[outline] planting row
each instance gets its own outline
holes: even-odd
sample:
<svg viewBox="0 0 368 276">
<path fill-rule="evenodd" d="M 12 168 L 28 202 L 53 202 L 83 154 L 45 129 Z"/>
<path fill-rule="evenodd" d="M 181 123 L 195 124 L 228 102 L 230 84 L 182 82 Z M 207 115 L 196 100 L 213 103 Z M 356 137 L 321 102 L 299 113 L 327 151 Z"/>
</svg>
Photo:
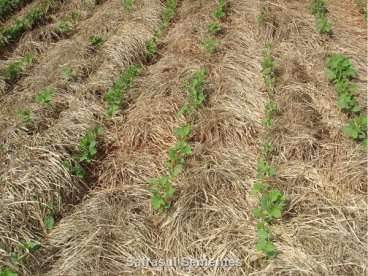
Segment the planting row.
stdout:
<svg viewBox="0 0 368 276">
<path fill-rule="evenodd" d="M 262 252 L 269 258 L 276 256 L 277 252 L 272 240 L 271 226 L 274 222 L 282 217 L 282 213 L 284 209 L 286 199 L 284 193 L 271 185 L 272 180 L 276 175 L 276 170 L 271 163 L 274 151 L 272 141 L 271 130 L 274 121 L 274 117 L 277 113 L 278 109 L 277 104 L 274 98 L 276 78 L 276 64 L 271 52 L 271 45 L 267 45 L 263 51 L 263 58 L 261 62 L 262 74 L 265 84 L 267 88 L 269 101 L 265 104 L 265 117 L 262 122 L 265 129 L 263 140 L 260 146 L 261 150 L 260 157 L 257 164 L 257 175 L 251 191 L 252 195 L 258 200 L 258 206 L 252 210 L 258 221 L 256 226 L 258 239 L 256 246 L 257 250 Z"/>
<path fill-rule="evenodd" d="M 348 58 L 341 54 L 332 54 L 327 59 L 326 65 L 327 67 L 327 76 L 329 80 L 334 86 L 338 97 L 337 102 L 338 107 L 344 112 L 346 113 L 349 118 L 349 122 L 343 127 L 343 131 L 346 135 L 359 142 L 362 142 L 366 148 L 368 145 L 367 133 L 368 123 L 367 117 L 362 113 L 362 109 L 356 98 L 357 90 L 357 85 L 352 82 L 353 78 L 357 77 L 357 72 Z"/>
<path fill-rule="evenodd" d="M 29 2 L 31 1 L 29 0 L 1 0 L 0 3 L 0 21 L 2 21 L 9 17 L 12 13 L 20 8 Z"/>
<path fill-rule="evenodd" d="M 21 37 L 23 33 L 32 29 L 36 26 L 43 23 L 47 21 L 47 15 L 59 5 L 61 4 L 59 0 L 44 0 L 43 2 L 29 10 L 22 18 L 18 19 L 12 24 L 6 28 L 0 30 L 0 51 L 4 49 L 8 45 L 16 41 Z"/>
<path fill-rule="evenodd" d="M 313 2 L 311 8 L 312 14 L 315 16 L 316 20 L 316 26 L 319 33 L 324 34 L 331 34 L 332 32 L 332 26 L 327 17 L 328 10 L 327 9 L 325 2 L 325 0 L 313 0 Z"/>
<path fill-rule="evenodd" d="M 187 157 L 192 154 L 192 149 L 189 144 L 188 141 L 192 133 L 192 126 L 190 122 L 192 121 L 191 114 L 197 110 L 202 105 L 205 100 L 204 87 L 206 77 L 208 73 L 206 69 L 200 69 L 194 73 L 191 79 L 184 84 L 184 88 L 187 93 L 187 97 L 185 103 L 177 113 L 179 117 L 184 116 L 186 122 L 174 130 L 177 141 L 175 145 L 169 148 L 168 153 L 168 157 L 165 163 L 166 167 L 166 171 L 159 177 L 150 179 L 149 183 L 152 196 L 151 200 L 152 208 L 162 213 L 163 212 L 171 207 L 173 198 L 175 193 L 175 189 L 173 185 L 174 180 L 184 169 L 186 156 Z M 218 3 L 214 12 L 212 13 L 214 21 L 208 25 L 208 31 L 210 36 L 202 45 L 206 53 L 211 54 L 215 53 L 219 44 L 219 43 L 214 37 L 222 31 L 222 27 L 220 23 L 221 19 L 225 18 L 226 14 L 226 5 L 225 0 L 218 0 Z"/>
<path fill-rule="evenodd" d="M 351 82 L 353 78 L 357 77 L 357 72 L 354 68 L 350 60 L 341 54 L 331 54 L 327 59 L 326 63 L 327 69 L 327 76 L 329 80 L 334 86 L 338 97 L 337 104 L 340 109 L 348 115 L 350 119 L 346 126 L 343 127 L 343 132 L 348 136 L 360 142 L 367 146 L 367 116 L 361 114 L 362 110 L 356 98 L 357 90 L 357 86 Z M 317 30 L 323 34 L 330 34 L 332 31 L 331 25 L 326 16 L 328 11 L 324 0 L 314 0 L 311 6 L 312 14 L 316 16 L 317 22 Z"/>
</svg>

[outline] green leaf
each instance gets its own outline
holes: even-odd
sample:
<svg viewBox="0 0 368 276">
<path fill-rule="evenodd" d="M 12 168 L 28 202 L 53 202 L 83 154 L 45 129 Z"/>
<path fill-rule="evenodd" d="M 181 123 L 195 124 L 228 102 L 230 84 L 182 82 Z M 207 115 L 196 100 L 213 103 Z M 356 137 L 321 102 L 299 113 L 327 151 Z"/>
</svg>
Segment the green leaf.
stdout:
<svg viewBox="0 0 368 276">
<path fill-rule="evenodd" d="M 270 208 L 269 213 L 269 215 L 276 219 L 277 219 L 281 218 L 282 214 L 282 210 L 278 207 L 272 207 L 274 208 Z"/>
<path fill-rule="evenodd" d="M 4 267 L 0 269 L 0 276 L 16 276 L 19 274 L 13 271 L 8 267 Z"/>
<path fill-rule="evenodd" d="M 256 182 L 255 182 L 252 188 L 252 191 L 251 191 L 253 194 L 262 193 L 268 189 L 269 187 L 269 185 L 265 183 L 258 181 Z"/>
<path fill-rule="evenodd" d="M 154 194 L 152 198 L 152 207 L 156 210 L 160 209 L 165 206 L 165 202 L 158 194 Z"/>
<path fill-rule="evenodd" d="M 55 224 L 55 220 L 53 215 L 50 214 L 46 216 L 44 220 L 44 224 L 45 224 L 47 230 L 52 230 L 54 228 Z"/>
<path fill-rule="evenodd" d="M 27 241 L 22 243 L 23 248 L 24 248 L 30 252 L 34 252 L 41 248 L 41 244 L 37 241 L 31 240 Z"/>
<path fill-rule="evenodd" d="M 187 137 L 191 134 L 192 129 L 191 125 L 187 124 L 185 124 L 181 126 L 180 127 L 175 129 L 175 134 L 177 138 L 182 139 L 186 138 Z"/>
</svg>

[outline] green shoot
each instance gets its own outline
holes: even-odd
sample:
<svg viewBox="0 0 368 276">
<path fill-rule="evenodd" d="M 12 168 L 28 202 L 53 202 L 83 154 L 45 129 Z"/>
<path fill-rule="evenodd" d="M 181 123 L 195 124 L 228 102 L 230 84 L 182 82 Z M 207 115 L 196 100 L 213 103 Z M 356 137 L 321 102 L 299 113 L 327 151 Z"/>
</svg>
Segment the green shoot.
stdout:
<svg viewBox="0 0 368 276">
<path fill-rule="evenodd" d="M 94 158 L 97 153 L 97 144 L 98 144 L 97 140 L 97 136 L 103 132 L 101 131 L 103 131 L 101 127 L 96 127 L 96 128 L 88 130 L 85 135 L 81 138 L 79 145 L 79 150 L 80 154 L 78 159 L 80 159 L 77 161 L 82 162 L 91 163 L 93 158 Z"/>
<path fill-rule="evenodd" d="M 311 7 L 311 11 L 314 16 L 315 16 L 316 20 L 317 29 L 319 33 L 324 34 L 331 34 L 332 32 L 332 26 L 330 22 L 328 21 L 327 16 L 326 17 L 328 11 L 327 10 L 324 0 L 314 0 L 312 3 Z"/>
<path fill-rule="evenodd" d="M 161 30 L 162 31 L 167 28 L 172 19 L 175 17 L 176 13 L 177 5 L 176 0 L 167 0 L 166 3 L 165 7 L 161 15 L 160 31 Z"/>
<path fill-rule="evenodd" d="M 70 21 L 62 20 L 57 24 L 57 25 L 55 29 L 56 32 L 62 34 L 70 34 L 73 30 L 73 25 Z"/>
<path fill-rule="evenodd" d="M 48 105 L 51 103 L 53 96 L 54 98 L 55 93 L 55 89 L 50 87 L 49 87 L 40 91 L 35 97 L 35 101 L 40 104 L 44 105 Z"/>
<path fill-rule="evenodd" d="M 269 226 L 266 223 L 262 222 L 257 224 L 257 232 L 258 240 L 256 246 L 257 251 L 263 252 L 268 258 L 271 258 L 277 255 L 276 249 L 271 239 L 271 235 Z"/>
<path fill-rule="evenodd" d="M 41 244 L 37 241 L 31 240 L 27 241 L 26 241 L 21 244 L 22 247 L 25 252 L 30 253 L 34 252 L 40 249 L 41 248 Z"/>
<path fill-rule="evenodd" d="M 75 71 L 71 68 L 67 66 L 63 65 L 61 65 L 60 68 L 61 74 L 64 80 L 66 81 L 70 81 L 75 80 L 76 76 L 76 75 Z"/>
<path fill-rule="evenodd" d="M 69 160 L 65 160 L 64 162 L 63 160 L 63 167 L 72 174 L 76 176 L 81 179 L 83 179 L 86 175 L 86 173 L 82 166 L 77 162 L 79 161 L 74 160 L 74 164 L 70 161 Z"/>
<path fill-rule="evenodd" d="M 226 16 L 226 12 L 225 11 L 226 5 L 225 0 L 218 0 L 218 4 L 214 12 L 213 11 L 213 16 L 218 19 L 221 19 L 225 17 Z"/>
<path fill-rule="evenodd" d="M 107 92 L 104 99 L 108 104 L 108 108 L 106 112 L 106 115 L 111 118 L 118 113 L 121 104 L 123 100 L 124 92 L 131 88 L 132 85 L 135 78 L 140 74 L 141 68 L 139 65 L 132 65 L 126 69 L 121 75 L 118 80 L 114 83 L 113 87 Z"/>
<path fill-rule="evenodd" d="M 8 267 L 6 266 L 2 268 L 0 268 L 0 276 L 18 276 L 18 273 L 15 272 Z"/>
<path fill-rule="evenodd" d="M 314 0 L 312 3 L 311 7 L 311 11 L 313 15 L 320 17 L 326 15 L 327 11 L 326 5 L 324 0 Z"/>
<path fill-rule="evenodd" d="M 148 59 L 152 59 L 157 52 L 158 51 L 156 39 L 154 36 L 153 38 L 149 39 L 146 43 L 146 56 Z"/>
<path fill-rule="evenodd" d="M 32 122 L 32 112 L 28 110 L 21 110 L 23 111 L 18 111 L 17 115 L 18 115 L 19 118 L 23 124 L 27 124 Z"/>
<path fill-rule="evenodd" d="M 95 48 L 99 48 L 105 41 L 106 40 L 99 36 L 91 36 L 89 40 L 92 47 L 93 46 Z"/>
<path fill-rule="evenodd" d="M 15 62 L 10 64 L 4 69 L 3 69 L 0 73 L 8 83 L 13 83 L 17 80 L 27 67 L 33 63 L 34 62 L 34 58 L 32 54 L 27 54 L 22 58 Z"/>
<path fill-rule="evenodd" d="M 54 228 L 55 224 L 55 219 L 53 215 L 52 214 L 48 214 L 44 219 L 44 221 L 43 221 L 45 226 L 47 230 L 52 230 Z"/>
<path fill-rule="evenodd" d="M 358 75 L 352 64 L 350 60 L 343 55 L 341 54 L 332 54 L 327 60 L 327 75 L 330 81 L 334 83 L 336 83 L 340 81 L 350 80 Z"/>
<path fill-rule="evenodd" d="M 222 28 L 220 24 L 216 22 L 211 22 L 208 26 L 208 32 L 213 35 L 215 35 L 221 32 L 222 30 Z"/>
<path fill-rule="evenodd" d="M 126 11 L 131 11 L 133 8 L 134 1 L 132 0 L 122 0 L 122 2 L 123 6 Z"/>
<path fill-rule="evenodd" d="M 269 90 L 272 90 L 276 82 L 276 64 L 271 54 L 271 45 L 267 45 L 263 50 L 262 52 L 263 58 L 261 62 L 261 71 L 264 81 L 266 85 Z"/>
<path fill-rule="evenodd" d="M 277 114 L 278 109 L 277 107 L 277 103 L 274 101 L 269 101 L 265 106 L 265 117 L 262 122 L 262 124 L 266 127 L 271 127 L 273 123 L 273 118 L 275 114 Z"/>
<path fill-rule="evenodd" d="M 218 40 L 210 38 L 204 41 L 202 45 L 203 49 L 209 54 L 214 54 L 217 50 L 220 44 Z"/>
<path fill-rule="evenodd" d="M 366 116 L 359 116 L 355 118 L 354 118 L 348 122 L 348 123 L 343 129 L 344 134 L 350 137 L 355 140 L 362 141 L 363 141 L 368 138 L 367 137 L 367 128 L 368 120 Z"/>
<path fill-rule="evenodd" d="M 265 159 L 262 159 L 258 161 L 257 168 L 257 179 L 263 179 L 276 176 L 276 169 L 270 165 L 268 163 Z"/>
<path fill-rule="evenodd" d="M 205 69 L 201 69 L 195 73 L 190 81 L 186 83 L 185 88 L 188 94 L 186 103 L 184 105 L 180 110 L 177 115 L 183 115 L 192 113 L 195 109 L 196 109 L 203 103 L 205 99 L 204 90 L 203 86 L 204 86 L 205 79 L 207 75 L 207 71 Z"/>
<path fill-rule="evenodd" d="M 162 177 L 150 179 L 149 182 L 151 188 L 152 197 L 151 201 L 153 209 L 158 210 L 161 212 L 165 210 L 165 209 L 169 209 L 171 205 L 171 201 L 173 197 L 175 192 L 175 188 L 173 187 L 170 179 L 169 176 L 160 176 Z"/>
<path fill-rule="evenodd" d="M 319 33 L 324 34 L 331 34 L 332 30 L 332 26 L 331 24 L 325 16 L 317 18 L 317 29 Z"/>
</svg>

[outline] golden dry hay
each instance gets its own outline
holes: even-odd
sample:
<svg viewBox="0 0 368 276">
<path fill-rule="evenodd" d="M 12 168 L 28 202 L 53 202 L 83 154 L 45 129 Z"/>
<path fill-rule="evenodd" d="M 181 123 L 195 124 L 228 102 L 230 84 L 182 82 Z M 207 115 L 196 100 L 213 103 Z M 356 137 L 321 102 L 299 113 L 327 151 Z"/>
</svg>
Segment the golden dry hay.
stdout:
<svg viewBox="0 0 368 276">
<path fill-rule="evenodd" d="M 23 274 L 29 275 L 282 275 L 362 275 L 367 272 L 367 155 L 360 145 L 344 136 L 340 130 L 348 118 L 336 107 L 336 96 L 325 75 L 325 58 L 332 52 L 342 52 L 351 59 L 358 72 L 359 102 L 366 102 L 367 76 L 366 27 L 360 14 L 352 11 L 353 7 L 338 1 L 328 1 L 329 16 L 335 33 L 330 37 L 321 36 L 315 29 L 315 19 L 310 13 L 309 2 L 272 0 L 266 2 L 264 26 L 256 26 L 261 3 L 255 1 L 229 0 L 229 19 L 224 22 L 225 33 L 221 38 L 221 51 L 210 58 L 203 55 L 199 45 L 206 37 L 215 1 L 181 0 L 175 21 L 160 42 L 160 50 L 154 63 L 147 66 L 130 91 L 122 113 L 110 123 L 103 139 L 108 148 L 106 156 L 93 165 L 96 186 L 93 191 L 79 185 L 59 164 L 65 157 L 70 158 L 68 149 L 76 147 L 81 134 L 96 122 L 95 114 L 103 112 L 100 102 L 94 99 L 96 92 L 107 90 L 127 65 L 142 60 L 146 40 L 158 24 L 162 7 L 159 1 L 142 0 L 129 18 L 108 40 L 98 60 L 100 64 L 86 79 L 66 88 L 64 98 L 69 104 L 50 128 L 30 139 L 13 131 L 2 132 L 19 147 L 0 171 L 5 178 L 5 185 L 0 187 L 0 242 L 14 245 L 18 239 L 43 236 L 41 223 L 45 210 L 30 202 L 34 196 L 44 203 L 55 201 L 66 212 L 53 230 L 42 239 L 43 249 L 27 260 Z M 279 254 L 275 259 L 265 262 L 262 254 L 256 251 L 256 221 L 251 210 L 257 204 L 249 192 L 256 178 L 256 167 L 264 132 L 262 124 L 264 105 L 268 99 L 260 72 L 261 50 L 266 43 L 272 43 L 278 71 L 275 97 L 279 110 L 271 131 L 275 152 L 272 163 L 278 170 L 273 184 L 287 195 L 288 204 L 283 217 L 272 229 Z M 209 69 L 205 90 L 207 98 L 204 105 L 193 116 L 193 134 L 189 140 L 194 152 L 188 159 L 184 171 L 175 181 L 176 192 L 172 208 L 165 215 L 157 215 L 151 208 L 148 180 L 163 173 L 168 148 L 177 142 L 173 130 L 184 122 L 176 113 L 187 97 L 182 85 L 194 71 L 204 67 Z M 190 257 L 220 259 L 227 257 L 240 259 L 242 265 L 238 268 L 215 268 L 152 267 L 136 268 L 128 265 L 129 258 L 146 258 L 154 260 Z M 3 102 L 5 106 L 22 101 L 18 88 Z M 59 44 L 60 52 L 47 51 L 52 59 L 62 58 L 64 48 Z M 32 89 L 23 97 L 34 95 L 37 89 Z M 78 202 L 71 210 L 64 204 Z M 24 78 L 20 83 L 32 83 L 30 78 Z"/>
</svg>

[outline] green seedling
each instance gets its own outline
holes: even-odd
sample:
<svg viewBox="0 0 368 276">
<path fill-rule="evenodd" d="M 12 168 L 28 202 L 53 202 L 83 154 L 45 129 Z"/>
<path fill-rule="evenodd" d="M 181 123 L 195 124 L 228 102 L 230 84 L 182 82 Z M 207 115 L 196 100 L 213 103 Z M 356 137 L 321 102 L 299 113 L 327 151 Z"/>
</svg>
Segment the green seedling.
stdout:
<svg viewBox="0 0 368 276">
<path fill-rule="evenodd" d="M 273 144 L 270 142 L 264 142 L 266 143 L 262 144 L 261 149 L 261 154 L 264 158 L 268 158 L 273 152 L 274 151 Z"/>
<path fill-rule="evenodd" d="M 27 124 L 32 122 L 32 112 L 29 110 L 20 110 L 22 111 L 18 111 L 17 114 L 19 118 L 23 124 Z"/>
<path fill-rule="evenodd" d="M 276 176 L 276 169 L 270 165 L 269 164 L 265 159 L 262 159 L 258 161 L 257 168 L 257 179 L 263 179 Z"/>
<path fill-rule="evenodd" d="M 44 219 L 43 221 L 45 226 L 47 230 L 52 230 L 54 228 L 55 224 L 55 219 L 53 214 L 48 214 Z"/>
<path fill-rule="evenodd" d="M 10 14 L 11 16 L 11 12 L 16 10 L 26 3 L 26 0 L 1 0 L 0 3 L 0 21 L 5 20 Z"/>
<path fill-rule="evenodd" d="M 328 21 L 327 17 L 323 16 L 318 18 L 317 19 L 317 29 L 319 33 L 324 34 L 331 34 L 332 32 L 332 26 L 330 22 Z"/>
<path fill-rule="evenodd" d="M 213 35 L 215 35 L 221 32 L 222 30 L 222 29 L 221 25 L 217 22 L 211 22 L 210 24 L 209 22 L 208 28 L 208 32 Z"/>
<path fill-rule="evenodd" d="M 153 196 L 152 197 L 151 202 L 153 209 L 158 210 L 161 212 L 165 210 L 165 209 L 169 209 L 171 205 L 171 201 L 173 197 L 175 192 L 175 188 L 173 187 L 170 179 L 169 176 L 160 176 L 162 177 L 150 179 L 149 183 L 151 187 L 150 192 L 151 192 Z"/>
<path fill-rule="evenodd" d="M 146 56 L 148 59 L 152 59 L 157 52 L 158 51 L 156 39 L 154 36 L 153 38 L 152 38 L 146 42 Z"/>
<path fill-rule="evenodd" d="M 134 80 L 140 73 L 141 69 L 141 65 L 131 65 L 123 72 L 119 78 L 114 84 L 112 88 L 106 93 L 104 99 L 108 104 L 108 108 L 106 112 L 106 115 L 111 118 L 118 113 L 121 104 L 123 100 L 124 94 L 127 90 L 131 88 Z"/>
<path fill-rule="evenodd" d="M 319 17 L 323 16 L 327 14 L 327 9 L 324 0 L 315 0 L 312 2 L 311 9 L 312 14 L 318 17 Z"/>
<path fill-rule="evenodd" d="M 91 163 L 93 159 L 97 153 L 97 143 L 98 145 L 97 138 L 102 132 L 104 130 L 100 127 L 96 127 L 96 128 L 88 130 L 85 135 L 81 138 L 79 145 L 79 150 L 80 154 L 78 160 L 80 162 Z"/>
<path fill-rule="evenodd" d="M 262 53 L 263 57 L 261 63 L 261 71 L 264 81 L 266 85 L 269 90 L 272 90 L 276 82 L 276 64 L 274 59 L 271 54 L 271 45 L 267 45 L 263 50 Z"/>
<path fill-rule="evenodd" d="M 48 105 L 51 103 L 52 99 L 55 95 L 55 89 L 51 87 L 49 87 L 40 91 L 35 97 L 35 101 L 40 104 L 44 105 Z"/>
<path fill-rule="evenodd" d="M 63 19 L 58 23 L 55 29 L 56 32 L 62 34 L 66 34 L 66 35 L 71 33 L 72 32 L 74 27 L 72 22 L 68 21 L 70 20 Z"/>
<path fill-rule="evenodd" d="M 225 17 L 226 16 L 226 12 L 225 11 L 226 5 L 225 0 L 218 0 L 218 4 L 214 12 L 213 11 L 213 16 L 218 19 L 221 19 Z"/>
<path fill-rule="evenodd" d="M 349 93 L 341 93 L 338 98 L 337 105 L 344 111 L 350 113 L 356 113 L 360 112 L 361 109 L 358 102 L 354 96 L 355 95 L 353 95 Z"/>
<path fill-rule="evenodd" d="M 275 115 L 276 115 L 278 111 L 277 104 L 275 101 L 269 101 L 265 106 L 265 117 L 262 121 L 262 124 L 266 127 L 271 127 L 273 124 L 273 119 Z"/>
<path fill-rule="evenodd" d="M 8 267 L 6 266 L 1 268 L 0 269 L 0 276 L 18 276 L 18 273 L 15 272 Z"/>
<path fill-rule="evenodd" d="M 353 66 L 351 62 L 348 58 L 341 54 L 334 54 L 327 58 L 327 75 L 330 81 L 334 83 L 335 84 L 341 81 L 351 80 L 357 76 L 357 73 Z"/>
<path fill-rule="evenodd" d="M 82 166 L 77 162 L 79 161 L 74 160 L 75 165 L 71 161 L 67 160 L 64 160 L 63 163 L 64 168 L 72 174 L 76 176 L 81 179 L 83 179 L 86 175 L 86 173 Z"/>
<path fill-rule="evenodd" d="M 185 88 L 187 92 L 187 98 L 186 102 L 183 107 L 179 110 L 178 115 L 179 116 L 187 114 L 190 114 L 196 109 L 203 103 L 205 99 L 204 90 L 204 86 L 205 80 L 207 76 L 207 72 L 205 69 L 201 69 L 195 73 L 194 74 L 191 80 L 185 84 Z"/>
<path fill-rule="evenodd" d="M 46 204 L 47 208 L 47 213 L 44 218 L 43 221 L 44 225 L 47 230 L 52 230 L 54 228 L 55 224 L 55 208 L 52 203 L 50 204 Z"/>
<path fill-rule="evenodd" d="M 26 68 L 34 62 L 34 58 L 32 54 L 27 54 L 22 58 L 13 63 L 10 64 L 4 69 L 0 72 L 1 74 L 8 83 L 14 83 L 20 76 L 25 70 Z"/>
<path fill-rule="evenodd" d="M 122 4 L 124 8 L 124 10 L 129 11 L 131 11 L 133 8 L 134 1 L 132 0 L 122 0 Z"/>
<path fill-rule="evenodd" d="M 258 208 L 253 209 L 253 213 L 257 218 L 261 218 L 268 222 L 281 218 L 283 209 L 284 208 L 285 200 L 283 193 L 281 192 L 277 189 L 271 189 L 271 190 L 267 192 L 263 192 L 260 198 L 260 204 Z"/>
<path fill-rule="evenodd" d="M 359 116 L 355 118 L 354 118 L 348 122 L 348 123 L 343 129 L 344 134 L 348 136 L 355 140 L 367 142 L 364 140 L 367 139 L 367 127 L 368 121 L 367 116 Z"/>
<path fill-rule="evenodd" d="M 220 44 L 220 42 L 219 41 L 215 39 L 209 38 L 210 39 L 206 39 L 202 44 L 202 46 L 206 53 L 210 54 L 210 55 L 215 53 L 217 50 Z"/>
<path fill-rule="evenodd" d="M 93 46 L 95 48 L 99 48 L 105 41 L 106 40 L 99 36 L 91 36 L 89 40 L 92 47 Z"/>
<path fill-rule="evenodd" d="M 271 258 L 276 256 L 277 252 L 275 247 L 271 239 L 271 235 L 269 226 L 266 223 L 262 222 L 257 224 L 257 232 L 258 240 L 256 246 L 257 251 L 263 252 L 268 258 Z"/>
<path fill-rule="evenodd" d="M 161 15 L 160 31 L 161 30 L 162 31 L 167 28 L 172 19 L 175 17 L 176 13 L 177 5 L 176 0 L 167 0 L 166 3 L 165 7 Z"/>
<path fill-rule="evenodd" d="M 76 75 L 75 71 L 71 68 L 67 66 L 63 65 L 61 65 L 60 68 L 61 74 L 64 80 L 66 81 L 70 81 L 75 80 L 76 76 Z"/>
<path fill-rule="evenodd" d="M 41 248 L 41 244 L 37 241 L 31 240 L 27 241 L 26 241 L 21 244 L 22 249 L 27 253 L 32 253 L 40 249 Z"/>
</svg>

